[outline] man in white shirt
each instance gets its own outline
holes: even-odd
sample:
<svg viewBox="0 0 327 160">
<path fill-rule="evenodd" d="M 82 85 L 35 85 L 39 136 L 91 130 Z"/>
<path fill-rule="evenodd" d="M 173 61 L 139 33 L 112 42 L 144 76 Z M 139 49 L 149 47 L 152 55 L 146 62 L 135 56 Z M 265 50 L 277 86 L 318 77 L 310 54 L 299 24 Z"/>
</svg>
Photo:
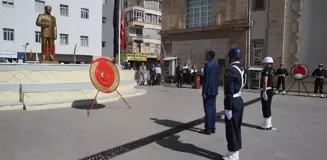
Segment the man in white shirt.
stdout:
<svg viewBox="0 0 327 160">
<path fill-rule="evenodd" d="M 156 76 L 156 84 L 159 85 L 160 85 L 162 72 L 159 62 L 155 68 Z"/>
<path fill-rule="evenodd" d="M 187 78 L 189 68 L 186 62 L 183 67 L 183 83 L 186 84 L 188 80 L 188 76 Z"/>
</svg>

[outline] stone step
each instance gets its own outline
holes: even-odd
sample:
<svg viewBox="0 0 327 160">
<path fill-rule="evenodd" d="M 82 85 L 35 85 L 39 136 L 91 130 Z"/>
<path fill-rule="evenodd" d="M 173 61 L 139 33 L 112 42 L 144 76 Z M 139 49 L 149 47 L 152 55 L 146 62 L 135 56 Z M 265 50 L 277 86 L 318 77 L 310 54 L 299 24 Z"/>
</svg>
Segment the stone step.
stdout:
<svg viewBox="0 0 327 160">
<path fill-rule="evenodd" d="M 86 105 L 86 103 L 90 103 L 92 101 L 93 103 L 93 98 L 79 99 L 77 98 L 75 99 L 70 99 L 66 100 L 62 99 L 54 100 L 44 100 L 40 99 L 36 101 L 27 101 L 23 104 L 22 102 L 16 101 L 11 101 L 1 102 L 0 108 L 0 112 L 2 110 L 24 110 L 22 109 L 29 110 L 42 110 L 47 109 L 64 108 L 68 108 L 73 107 L 77 105 Z M 108 103 L 114 101 L 121 99 L 120 98 L 118 94 L 114 92 L 115 93 L 108 94 L 101 97 L 98 97 L 96 102 L 99 104 Z M 146 93 L 146 89 L 131 89 L 129 90 L 124 90 L 120 92 L 123 97 L 125 98 L 129 97 L 138 96 Z M 96 95 L 94 93 L 93 97 Z"/>
</svg>

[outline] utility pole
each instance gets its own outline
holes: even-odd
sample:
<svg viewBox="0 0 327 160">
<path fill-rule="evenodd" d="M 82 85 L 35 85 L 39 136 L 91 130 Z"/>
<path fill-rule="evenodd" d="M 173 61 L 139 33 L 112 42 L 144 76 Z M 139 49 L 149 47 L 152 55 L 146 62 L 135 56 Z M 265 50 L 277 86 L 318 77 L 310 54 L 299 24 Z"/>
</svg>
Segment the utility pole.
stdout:
<svg viewBox="0 0 327 160">
<path fill-rule="evenodd" d="M 76 64 L 76 50 L 77 44 L 75 44 L 74 49 L 73 58 L 74 56 L 74 64 Z"/>
</svg>

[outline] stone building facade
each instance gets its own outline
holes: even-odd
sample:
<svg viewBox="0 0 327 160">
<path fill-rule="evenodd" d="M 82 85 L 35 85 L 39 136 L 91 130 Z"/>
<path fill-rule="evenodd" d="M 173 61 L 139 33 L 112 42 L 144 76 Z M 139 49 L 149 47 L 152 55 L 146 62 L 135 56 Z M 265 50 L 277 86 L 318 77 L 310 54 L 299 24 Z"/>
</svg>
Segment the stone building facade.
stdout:
<svg viewBox="0 0 327 160">
<path fill-rule="evenodd" d="M 247 22 L 247 0 L 228 0 L 230 1 L 220 0 L 171 0 L 169 1 L 163 1 L 162 20 L 162 28 L 161 33 L 162 37 L 164 54 L 167 56 L 179 57 L 179 61 L 181 64 L 188 63 L 188 64 L 195 63 L 199 66 L 205 62 L 205 50 L 214 50 L 216 53 L 216 60 L 221 60 L 220 63 L 227 64 L 227 54 L 230 47 L 238 47 L 242 49 L 244 55 L 246 52 L 246 29 L 250 26 Z"/>
</svg>

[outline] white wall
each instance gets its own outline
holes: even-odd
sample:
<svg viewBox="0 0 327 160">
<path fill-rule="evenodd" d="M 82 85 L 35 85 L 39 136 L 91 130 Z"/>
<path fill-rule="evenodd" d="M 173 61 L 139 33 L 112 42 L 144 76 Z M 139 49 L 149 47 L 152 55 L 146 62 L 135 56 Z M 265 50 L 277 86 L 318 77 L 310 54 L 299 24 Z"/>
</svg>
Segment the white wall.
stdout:
<svg viewBox="0 0 327 160">
<path fill-rule="evenodd" d="M 58 29 L 57 30 L 56 50 L 56 54 L 73 54 L 74 46 L 76 43 L 77 45 L 76 55 L 93 55 L 97 56 L 101 55 L 101 40 L 102 18 L 102 0 L 91 0 L 93 1 L 85 0 L 46 0 L 44 4 L 52 6 L 52 15 L 56 17 L 57 25 Z M 35 0 L 16 0 L 13 8 L 4 7 L 0 3 L 0 51 L 10 51 L 23 52 L 24 49 L 23 45 L 27 42 L 31 45 L 26 49 L 29 51 L 31 50 L 39 52 L 41 51 L 41 44 L 35 42 L 35 31 L 40 31 L 40 28 L 35 25 L 36 19 L 39 13 L 35 11 Z M 15 41 L 4 41 L 2 28 L 8 28 L 15 29 Z M 60 16 L 60 4 L 67 5 L 69 6 L 69 17 Z M 60 45 L 60 33 L 67 34 L 69 35 L 69 45 Z M 89 47 L 80 47 L 80 37 L 81 35 L 89 37 Z M 89 9 L 89 19 L 81 19 L 81 8 L 85 8 Z"/>
<path fill-rule="evenodd" d="M 105 41 L 106 43 L 105 47 L 102 48 L 102 56 L 108 57 L 112 57 L 113 56 L 114 46 L 113 44 L 114 38 L 113 18 L 114 14 L 114 0 L 107 0 L 107 4 L 103 4 L 103 9 L 102 14 L 103 12 L 103 17 L 106 17 L 107 19 L 106 23 L 104 24 L 102 24 L 102 41 Z"/>
</svg>

